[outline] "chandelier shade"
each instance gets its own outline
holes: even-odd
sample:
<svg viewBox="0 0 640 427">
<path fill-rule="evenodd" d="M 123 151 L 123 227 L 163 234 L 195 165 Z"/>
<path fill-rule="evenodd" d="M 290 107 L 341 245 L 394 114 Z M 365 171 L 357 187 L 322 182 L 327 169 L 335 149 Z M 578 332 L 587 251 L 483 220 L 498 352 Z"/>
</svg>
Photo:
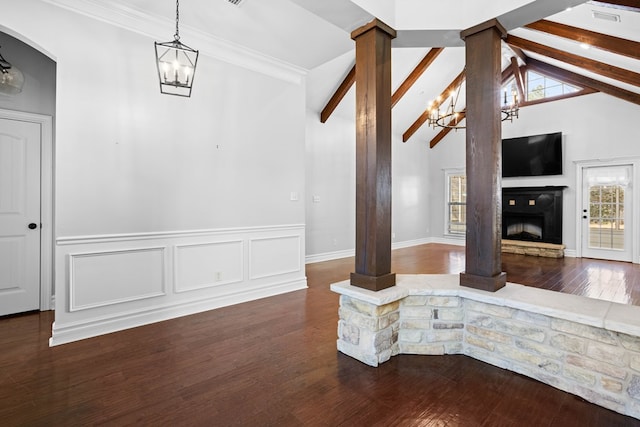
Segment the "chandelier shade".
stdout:
<svg viewBox="0 0 640 427">
<path fill-rule="evenodd" d="M 0 52 L 0 94 L 13 95 L 20 93 L 22 91 L 24 83 L 24 75 L 19 69 L 4 59 L 4 58 Z"/>
<path fill-rule="evenodd" d="M 172 41 L 164 42 L 154 42 L 155 47 L 156 63 L 161 93 L 186 97 L 190 97 L 196 69 L 199 52 L 182 43 L 179 34 L 179 1 L 176 1 L 176 32 Z"/>
</svg>

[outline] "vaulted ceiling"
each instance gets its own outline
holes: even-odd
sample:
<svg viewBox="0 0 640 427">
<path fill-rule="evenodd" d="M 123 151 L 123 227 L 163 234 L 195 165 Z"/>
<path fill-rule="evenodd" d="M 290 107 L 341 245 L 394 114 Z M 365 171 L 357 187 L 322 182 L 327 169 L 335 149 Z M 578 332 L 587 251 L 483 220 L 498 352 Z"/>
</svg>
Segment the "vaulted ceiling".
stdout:
<svg viewBox="0 0 640 427">
<path fill-rule="evenodd" d="M 550 8 L 543 2 L 530 2 L 510 11 L 490 10 L 488 14 L 494 14 L 511 26 L 503 47 L 503 75 L 505 79 L 514 73 L 522 75 L 529 69 L 585 89 L 577 94 L 600 92 L 640 105 L 640 1 L 612 0 L 608 3 L 589 2 L 546 16 Z M 464 80 L 464 49 L 442 36 L 444 32 L 436 27 L 431 37 L 442 37 L 435 46 L 446 46 L 421 52 L 406 53 L 399 61 L 396 57 L 407 43 L 402 37 L 409 38 L 415 44 L 415 33 L 428 34 L 430 30 L 400 30 L 394 52 L 394 131 L 402 134 L 405 141 L 428 141 L 432 147 L 442 140 L 448 130 L 431 129 L 425 124 L 429 103 L 438 97 L 445 96 Z M 321 111 L 321 121 L 328 121 L 333 109 L 340 108 L 340 97 L 347 94 L 352 80 L 353 68 Z M 411 62 L 411 56 L 415 67 L 398 71 L 403 65 Z M 414 27 L 419 24 L 419 19 L 413 17 L 409 20 Z M 469 20 L 462 20 L 467 24 L 476 25 Z M 443 26 L 450 25 L 446 17 Z M 422 16 L 414 8 L 415 16 Z M 398 80 L 398 73 L 406 79 Z M 457 15 L 450 10 L 449 17 Z M 557 3 L 556 8 L 566 5 Z M 397 2 L 404 5 L 412 2 Z"/>
<path fill-rule="evenodd" d="M 496 16 L 509 33 L 503 48 L 505 69 L 513 71 L 512 58 L 515 54 L 519 66 L 530 65 L 572 83 L 637 103 L 640 96 L 640 0 L 608 0 L 604 2 L 576 0 L 505 0 L 499 1 L 457 0 L 453 2 L 413 0 L 180 0 L 181 35 L 187 44 L 190 36 L 203 40 L 223 40 L 314 74 L 314 70 L 323 69 L 323 81 L 308 89 L 309 108 L 321 112 L 348 76 L 354 65 L 354 44 L 350 37 L 351 31 L 377 17 L 397 30 L 399 36 L 393 41 L 392 90 L 396 92 L 393 113 L 394 133 L 401 134 L 409 141 L 433 141 L 439 131 L 415 124 L 428 105 L 452 83 L 464 68 L 464 47 L 459 32 Z M 167 27 L 166 38 L 171 37 L 175 10 L 175 0 L 43 0 L 105 20 L 154 36 L 134 23 L 153 22 L 155 29 Z M 353 88 L 347 84 L 343 90 L 345 97 L 336 105 L 332 115 L 355 116 Z M 592 45 L 587 51 L 579 46 L 582 41 Z"/>
</svg>

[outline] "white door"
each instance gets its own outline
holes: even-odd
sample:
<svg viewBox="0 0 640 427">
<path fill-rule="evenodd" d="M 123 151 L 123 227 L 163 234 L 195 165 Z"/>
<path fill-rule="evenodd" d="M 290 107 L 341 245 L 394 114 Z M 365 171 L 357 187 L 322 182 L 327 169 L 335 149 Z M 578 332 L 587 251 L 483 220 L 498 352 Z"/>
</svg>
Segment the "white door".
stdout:
<svg viewBox="0 0 640 427">
<path fill-rule="evenodd" d="M 632 262 L 632 193 L 631 189 L 632 165 L 621 165 L 619 166 L 587 167 L 583 169 L 582 251 L 583 257 Z"/>
<path fill-rule="evenodd" d="M 39 309 L 40 303 L 40 186 L 41 125 L 37 123 L 5 119 L 0 119 L 0 315 L 4 315 Z"/>
</svg>

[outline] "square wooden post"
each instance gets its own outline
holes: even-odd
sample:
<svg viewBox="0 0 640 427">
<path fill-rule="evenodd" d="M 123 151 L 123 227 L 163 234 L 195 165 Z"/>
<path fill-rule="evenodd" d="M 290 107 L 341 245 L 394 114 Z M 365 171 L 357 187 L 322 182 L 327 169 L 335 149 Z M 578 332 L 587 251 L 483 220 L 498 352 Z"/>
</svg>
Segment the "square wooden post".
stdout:
<svg viewBox="0 0 640 427">
<path fill-rule="evenodd" d="M 351 284 L 363 288 L 376 291 L 390 287 L 395 285 L 395 274 L 391 272 L 391 68 L 391 40 L 396 37 L 396 31 L 380 21 L 376 19 L 371 22 L 353 31 L 351 35 L 356 45 L 356 249 L 355 273 L 351 273 Z"/>
<path fill-rule="evenodd" d="M 466 63 L 466 156 L 467 196 L 466 261 L 465 270 L 460 276 L 460 285 L 493 292 L 503 287 L 506 282 L 506 274 L 501 271 L 502 198 L 501 193 L 501 109 L 500 99 L 501 73 L 501 38 L 506 37 L 506 30 L 494 19 L 461 32 L 461 38 L 465 41 Z"/>
</svg>

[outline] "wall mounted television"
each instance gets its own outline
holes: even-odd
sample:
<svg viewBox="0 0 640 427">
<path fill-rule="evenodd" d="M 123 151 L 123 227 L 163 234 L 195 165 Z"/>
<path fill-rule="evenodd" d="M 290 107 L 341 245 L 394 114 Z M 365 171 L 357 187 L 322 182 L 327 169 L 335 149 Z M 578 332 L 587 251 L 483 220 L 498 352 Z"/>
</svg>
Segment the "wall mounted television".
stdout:
<svg viewBox="0 0 640 427">
<path fill-rule="evenodd" d="M 548 134 L 536 135 L 514 138 L 502 139 L 502 177 L 520 177 L 554 175 L 561 175 L 563 172 L 562 167 L 563 163 L 562 154 L 562 132 Z"/>
</svg>

